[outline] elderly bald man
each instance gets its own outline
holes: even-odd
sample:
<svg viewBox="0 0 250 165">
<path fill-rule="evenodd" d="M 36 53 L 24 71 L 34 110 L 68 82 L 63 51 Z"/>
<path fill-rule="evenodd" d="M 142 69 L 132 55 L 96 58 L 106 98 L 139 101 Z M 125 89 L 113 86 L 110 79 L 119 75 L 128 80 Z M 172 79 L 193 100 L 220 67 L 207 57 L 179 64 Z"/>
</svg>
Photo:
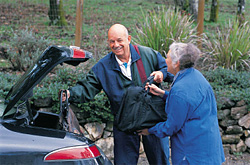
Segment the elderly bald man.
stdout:
<svg viewBox="0 0 250 165">
<path fill-rule="evenodd" d="M 150 75 L 155 75 L 154 79 L 157 83 L 161 83 L 163 80 L 170 81 L 173 79 L 173 75 L 167 72 L 167 66 L 164 59 L 160 53 L 148 47 L 140 46 L 138 45 L 140 56 L 131 43 L 131 38 L 126 27 L 120 24 L 113 24 L 108 31 L 108 40 L 107 40 L 111 50 L 107 55 L 96 63 L 87 75 L 85 79 L 78 81 L 76 85 L 68 89 L 69 101 L 75 103 L 81 103 L 90 101 L 97 94 L 102 90 L 107 94 L 111 105 L 111 110 L 114 115 L 116 115 L 121 103 L 122 98 L 127 88 L 131 86 L 142 85 L 141 80 L 136 63 L 141 58 L 147 77 Z M 140 140 L 140 135 L 128 134 L 117 129 L 115 125 L 113 126 L 114 142 L 114 164 L 137 164 L 139 156 Z M 168 138 L 159 138 L 154 135 L 142 136 L 142 140 L 147 157 L 150 164 L 169 164 L 169 142 Z"/>
</svg>

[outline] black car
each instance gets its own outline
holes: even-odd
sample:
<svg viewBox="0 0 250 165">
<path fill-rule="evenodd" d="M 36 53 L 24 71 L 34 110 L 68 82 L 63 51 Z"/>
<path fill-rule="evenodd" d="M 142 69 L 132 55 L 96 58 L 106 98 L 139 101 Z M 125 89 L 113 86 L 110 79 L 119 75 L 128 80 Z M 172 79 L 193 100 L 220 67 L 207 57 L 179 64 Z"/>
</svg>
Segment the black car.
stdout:
<svg viewBox="0 0 250 165">
<path fill-rule="evenodd" d="M 33 165 L 42 164 L 112 164 L 110 160 L 106 157 L 100 148 L 94 144 L 94 142 L 80 134 L 71 132 L 65 129 L 65 123 L 67 128 L 67 122 L 66 118 L 69 113 L 67 107 L 67 102 L 65 103 L 60 102 L 60 107 L 64 106 L 64 111 L 59 114 L 48 112 L 39 111 L 32 109 L 29 99 L 33 93 L 33 89 L 53 68 L 59 64 L 66 63 L 76 66 L 81 62 L 88 60 L 92 56 L 90 52 L 84 50 L 61 46 L 49 46 L 43 53 L 36 62 L 19 80 L 10 90 L 5 99 L 5 104 L 0 106 L 0 165 L 9 164 L 35 164 Z"/>
</svg>

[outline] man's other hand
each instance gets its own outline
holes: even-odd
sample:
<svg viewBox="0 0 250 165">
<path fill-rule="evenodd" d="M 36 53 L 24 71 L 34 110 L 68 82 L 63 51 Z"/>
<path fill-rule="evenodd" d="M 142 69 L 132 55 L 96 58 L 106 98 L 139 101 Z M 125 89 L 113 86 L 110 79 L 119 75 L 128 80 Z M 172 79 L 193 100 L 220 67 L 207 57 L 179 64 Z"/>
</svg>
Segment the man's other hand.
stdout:
<svg viewBox="0 0 250 165">
<path fill-rule="evenodd" d="M 155 71 L 151 73 L 150 76 L 154 76 L 154 81 L 157 83 L 161 83 L 163 80 L 163 73 L 160 71 Z"/>
<path fill-rule="evenodd" d="M 63 92 L 62 97 L 61 99 L 61 91 L 63 91 L 63 90 L 64 89 L 60 89 L 59 92 L 59 100 L 62 99 L 62 102 L 66 101 L 66 93 L 64 92 Z M 69 90 L 67 90 L 66 89 L 67 94 L 68 99 L 70 97 L 70 93 Z"/>
</svg>

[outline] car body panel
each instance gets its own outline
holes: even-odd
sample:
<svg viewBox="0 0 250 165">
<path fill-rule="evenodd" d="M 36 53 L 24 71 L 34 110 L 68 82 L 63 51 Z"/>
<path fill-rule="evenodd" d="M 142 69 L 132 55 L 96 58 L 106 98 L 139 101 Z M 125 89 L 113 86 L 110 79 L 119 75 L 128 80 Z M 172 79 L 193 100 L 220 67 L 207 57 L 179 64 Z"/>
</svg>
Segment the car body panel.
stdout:
<svg viewBox="0 0 250 165">
<path fill-rule="evenodd" d="M 33 111 L 30 106 L 29 99 L 32 95 L 33 88 L 58 64 L 67 63 L 74 66 L 91 58 L 91 53 L 83 50 L 61 46 L 49 46 L 43 53 L 32 67 L 27 70 L 25 74 L 21 77 L 11 89 L 5 99 L 5 104 L 0 106 L 0 164 L 35 164 L 33 165 L 42 164 L 94 164 L 98 165 L 103 164 L 112 164 L 99 147 L 95 145 L 95 143 L 81 134 L 76 134 L 62 129 L 62 127 L 58 127 L 59 119 L 61 119 L 59 115 L 54 113 L 38 111 Z M 89 148 L 94 145 L 99 154 L 90 158 L 88 157 L 84 158 L 84 154 L 80 159 L 52 160 L 45 160 L 46 156 L 54 153 L 55 151 L 78 147 Z M 37 114 L 33 116 L 34 112 Z"/>
</svg>

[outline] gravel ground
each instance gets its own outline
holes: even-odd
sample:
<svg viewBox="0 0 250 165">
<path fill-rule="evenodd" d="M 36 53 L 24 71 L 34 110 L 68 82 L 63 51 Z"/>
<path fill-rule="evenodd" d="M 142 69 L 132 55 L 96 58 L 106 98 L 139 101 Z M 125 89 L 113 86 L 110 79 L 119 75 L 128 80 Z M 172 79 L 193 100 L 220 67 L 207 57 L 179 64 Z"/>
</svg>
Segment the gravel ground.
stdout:
<svg viewBox="0 0 250 165">
<path fill-rule="evenodd" d="M 244 153 L 240 155 L 234 155 L 230 154 L 228 150 L 226 149 L 224 149 L 225 157 L 226 161 L 221 165 L 250 165 L 250 153 Z M 149 164 L 145 155 L 146 154 L 141 154 L 138 162 L 138 165 L 149 165 Z"/>
</svg>

